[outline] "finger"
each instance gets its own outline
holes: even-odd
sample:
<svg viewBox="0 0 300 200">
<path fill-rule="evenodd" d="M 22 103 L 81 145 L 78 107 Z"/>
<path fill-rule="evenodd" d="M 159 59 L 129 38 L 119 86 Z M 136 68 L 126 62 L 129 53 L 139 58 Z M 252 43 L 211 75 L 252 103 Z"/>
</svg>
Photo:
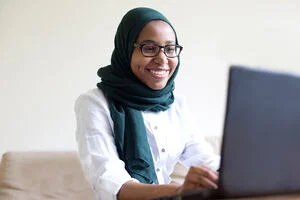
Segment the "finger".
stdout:
<svg viewBox="0 0 300 200">
<path fill-rule="evenodd" d="M 209 172 L 200 171 L 202 172 L 197 174 L 195 173 L 190 175 L 190 177 L 188 179 L 189 182 L 193 184 L 197 185 L 201 187 L 208 188 L 217 188 L 218 177 L 214 174 L 208 171 Z"/>
<path fill-rule="evenodd" d="M 191 167 L 187 174 L 185 181 L 190 184 L 192 184 L 196 186 L 197 187 L 201 187 L 216 188 L 217 186 L 218 176 L 206 168 L 204 167 Z"/>
<path fill-rule="evenodd" d="M 211 181 L 215 183 L 217 183 L 219 178 L 218 173 L 214 170 L 204 165 L 200 166 L 200 168 L 202 170 L 199 171 L 200 175 L 201 175 L 205 177 Z"/>
<path fill-rule="evenodd" d="M 217 189 L 218 187 L 216 183 L 202 176 L 199 180 L 199 187 L 206 188 L 210 188 Z"/>
<path fill-rule="evenodd" d="M 203 168 L 212 172 L 216 174 L 217 176 L 219 173 L 217 171 L 205 165 L 201 165 L 198 167 Z"/>
<path fill-rule="evenodd" d="M 191 187 L 198 188 L 215 188 L 215 189 L 217 188 L 217 184 L 214 182 L 210 180 L 204 176 L 203 175 L 191 174 L 191 175 L 186 177 L 185 183 Z"/>
</svg>

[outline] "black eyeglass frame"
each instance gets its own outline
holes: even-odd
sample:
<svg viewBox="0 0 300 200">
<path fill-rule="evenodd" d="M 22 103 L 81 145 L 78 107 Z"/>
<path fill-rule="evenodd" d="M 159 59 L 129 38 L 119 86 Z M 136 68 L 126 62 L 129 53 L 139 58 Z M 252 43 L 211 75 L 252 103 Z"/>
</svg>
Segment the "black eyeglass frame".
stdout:
<svg viewBox="0 0 300 200">
<path fill-rule="evenodd" d="M 146 43 L 134 43 L 134 47 L 140 49 L 143 56 L 146 57 L 156 57 L 159 53 L 162 48 L 163 48 L 163 53 L 164 53 L 166 57 L 170 58 L 174 58 L 178 57 L 183 49 L 184 48 L 180 45 L 176 45 L 170 44 L 172 45 L 167 45 L 163 46 L 155 44 L 151 44 L 151 45 L 159 47 L 159 49 L 156 54 L 152 56 L 146 55 L 144 53 L 142 49 L 143 49 L 143 46 L 148 45 L 150 44 Z M 173 46 L 172 47 L 174 46 L 175 48 L 179 48 L 179 50 L 176 56 L 168 56 L 165 51 L 165 48 L 169 46 Z"/>
</svg>

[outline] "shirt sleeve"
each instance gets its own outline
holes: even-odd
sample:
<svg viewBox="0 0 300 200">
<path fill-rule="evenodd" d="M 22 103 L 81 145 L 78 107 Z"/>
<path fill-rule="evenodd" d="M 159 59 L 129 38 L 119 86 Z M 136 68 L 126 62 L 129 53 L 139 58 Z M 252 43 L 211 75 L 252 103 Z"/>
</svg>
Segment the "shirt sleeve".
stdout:
<svg viewBox="0 0 300 200">
<path fill-rule="evenodd" d="M 116 199 L 116 196 L 122 185 L 126 182 L 131 180 L 136 181 L 138 180 L 132 178 L 125 169 L 125 165 L 123 161 L 119 159 L 113 136 L 113 123 L 111 119 L 107 102 L 102 92 L 98 89 L 95 89 L 82 95 L 75 101 L 75 112 L 77 124 L 76 132 L 76 136 L 78 147 L 78 151 L 86 179 L 90 184 L 93 190 L 94 195 L 94 199 L 107 200 Z"/>
<path fill-rule="evenodd" d="M 180 158 L 180 162 L 187 167 L 189 167 L 195 165 L 199 165 L 203 164 L 215 170 L 219 170 L 220 160 L 220 156 L 215 153 L 211 145 L 205 140 L 204 136 L 200 133 L 199 132 L 197 128 L 197 125 L 194 120 L 195 119 L 190 111 L 186 103 L 182 101 L 182 106 L 181 110 L 182 116 L 182 120 L 184 120 L 185 140 L 185 147 L 183 152 Z"/>
</svg>

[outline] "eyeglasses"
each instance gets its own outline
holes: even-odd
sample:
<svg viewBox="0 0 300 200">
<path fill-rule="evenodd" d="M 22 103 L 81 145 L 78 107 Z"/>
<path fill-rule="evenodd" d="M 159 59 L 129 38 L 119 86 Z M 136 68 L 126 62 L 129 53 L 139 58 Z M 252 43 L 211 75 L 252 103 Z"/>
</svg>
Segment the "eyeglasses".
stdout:
<svg viewBox="0 0 300 200">
<path fill-rule="evenodd" d="M 141 52 L 142 52 L 143 56 L 148 57 L 154 57 L 158 55 L 162 47 L 164 51 L 163 51 L 165 55 L 169 58 L 173 58 L 178 57 L 181 52 L 183 48 L 182 46 L 178 45 L 172 45 L 174 44 L 162 46 L 156 44 L 152 44 L 144 43 L 140 44 L 134 43 L 134 47 L 139 48 L 140 48 Z"/>
</svg>

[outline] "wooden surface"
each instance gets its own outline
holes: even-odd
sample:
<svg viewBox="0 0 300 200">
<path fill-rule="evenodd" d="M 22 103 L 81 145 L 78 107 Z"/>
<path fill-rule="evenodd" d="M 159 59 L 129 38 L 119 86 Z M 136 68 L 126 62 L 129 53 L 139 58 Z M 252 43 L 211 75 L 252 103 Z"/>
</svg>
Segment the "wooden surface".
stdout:
<svg viewBox="0 0 300 200">
<path fill-rule="evenodd" d="M 227 199 L 230 200 L 300 200 L 300 194 L 295 194 L 291 195 L 279 195 L 273 196 L 257 197 L 242 198 L 232 199 Z"/>
</svg>

